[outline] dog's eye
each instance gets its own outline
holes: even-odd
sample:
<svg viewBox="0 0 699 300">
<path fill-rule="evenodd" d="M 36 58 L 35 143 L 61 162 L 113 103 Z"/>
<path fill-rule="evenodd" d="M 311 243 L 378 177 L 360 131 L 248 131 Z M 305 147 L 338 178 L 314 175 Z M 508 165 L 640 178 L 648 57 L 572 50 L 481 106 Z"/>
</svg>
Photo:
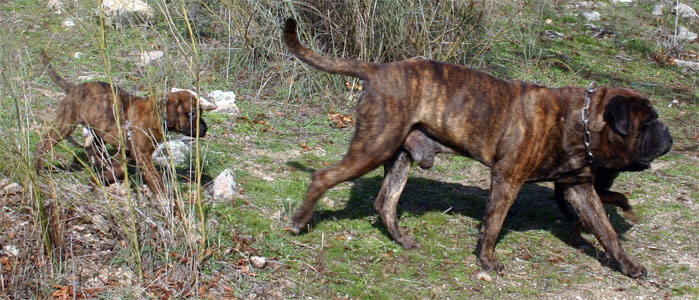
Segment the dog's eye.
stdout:
<svg viewBox="0 0 699 300">
<path fill-rule="evenodd" d="M 643 121 L 643 125 L 647 126 L 653 123 L 654 121 L 655 123 L 656 118 L 652 116 L 651 116 L 647 118 Z"/>
<path fill-rule="evenodd" d="M 653 113 L 648 116 L 648 117 L 644 119 L 642 125 L 645 127 L 650 125 L 655 122 L 656 122 L 657 118 L 657 113 Z"/>
</svg>

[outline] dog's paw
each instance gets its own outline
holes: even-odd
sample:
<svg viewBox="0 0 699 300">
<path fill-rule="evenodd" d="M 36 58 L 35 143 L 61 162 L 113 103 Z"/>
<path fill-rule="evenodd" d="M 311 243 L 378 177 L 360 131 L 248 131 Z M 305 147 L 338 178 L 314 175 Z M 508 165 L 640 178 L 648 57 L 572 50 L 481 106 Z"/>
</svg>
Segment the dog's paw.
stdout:
<svg viewBox="0 0 699 300">
<path fill-rule="evenodd" d="M 639 221 L 639 220 L 634 210 L 632 209 L 630 209 L 623 212 L 626 219 L 632 222 L 633 223 L 638 223 Z"/>
<path fill-rule="evenodd" d="M 621 272 L 632 278 L 638 278 L 647 276 L 647 270 L 643 265 L 635 263 L 631 261 L 628 261 L 628 262 L 621 264 Z"/>
<path fill-rule="evenodd" d="M 306 226 L 301 226 L 299 223 L 293 222 L 283 229 L 284 231 L 288 231 L 296 235 L 300 234 L 303 230 L 305 227 Z"/>
<path fill-rule="evenodd" d="M 404 249 L 405 250 L 411 250 L 420 248 L 420 245 L 416 238 L 412 237 L 414 236 L 405 235 L 400 239 L 402 240 L 397 241 Z"/>
<path fill-rule="evenodd" d="M 501 272 L 504 270 L 504 266 L 502 262 L 498 259 L 494 257 L 488 257 L 482 256 L 478 258 L 479 265 L 484 269 L 490 271 L 494 271 Z"/>
</svg>

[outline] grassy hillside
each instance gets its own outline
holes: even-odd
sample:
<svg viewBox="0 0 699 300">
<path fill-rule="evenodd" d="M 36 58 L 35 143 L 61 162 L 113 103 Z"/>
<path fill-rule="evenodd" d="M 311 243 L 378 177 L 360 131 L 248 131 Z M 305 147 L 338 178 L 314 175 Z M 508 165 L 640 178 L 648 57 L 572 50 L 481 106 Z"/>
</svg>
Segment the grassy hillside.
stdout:
<svg viewBox="0 0 699 300">
<path fill-rule="evenodd" d="M 135 19 L 109 26 L 96 1 L 64 1 L 59 15 L 43 0 L 0 1 L 0 161 L 0 299 L 84 298 L 303 299 L 450 299 L 477 298 L 690 299 L 699 297 L 699 181 L 699 75 L 671 63 L 674 58 L 698 62 L 699 43 L 673 43 L 672 34 L 680 25 L 698 33 L 699 19 L 677 18 L 666 8 L 663 16 L 653 16 L 654 0 L 615 5 L 606 1 L 395 1 L 149 0 L 155 15 L 145 22 Z M 648 97 L 673 132 L 674 148 L 645 172 L 621 174 L 613 189 L 627 194 L 640 219 L 634 224 L 613 207 L 606 208 L 628 254 L 648 267 L 649 277 L 635 281 L 619 273 L 591 234 L 583 234 L 596 248 L 576 249 L 567 244 L 569 227 L 554 204 L 552 183 L 526 184 L 509 214 L 496 247 L 496 254 L 506 265 L 505 274 L 485 273 L 476 265 L 475 246 L 489 187 L 489 169 L 470 159 L 441 155 L 431 170 L 413 169 L 399 208 L 400 221 L 423 247 L 407 252 L 392 241 L 372 205 L 381 184 L 383 170 L 378 169 L 357 180 L 336 186 L 321 199 L 310 232 L 295 236 L 284 229 L 305 193 L 311 173 L 341 159 L 353 131 L 353 111 L 360 93 L 348 87 L 360 84 L 356 79 L 320 72 L 296 60 L 282 47 L 281 24 L 288 16 L 299 20 L 302 42 L 327 55 L 381 62 L 420 57 L 454 62 L 504 78 L 532 81 L 550 86 L 587 86 L 590 82 L 636 89 Z M 39 50 L 46 50 L 58 72 L 73 83 L 95 80 L 111 82 L 138 95 L 161 94 L 172 87 L 195 89 L 205 94 L 216 89 L 236 92 L 240 117 L 216 112 L 204 114 L 210 130 L 198 145 L 203 173 L 197 175 L 194 157 L 185 166 L 163 166 L 167 181 L 178 189 L 170 204 L 151 200 L 137 173 L 133 173 L 128 188 L 95 184 L 83 149 L 65 141 L 55 148 L 54 172 L 36 172 L 32 155 L 40 136 L 52 123 L 64 92 L 49 80 L 40 63 Z M 209 182 L 227 167 L 235 171 L 239 194 L 231 201 L 214 201 L 195 182 Z M 146 65 L 138 63 L 141 52 L 163 50 L 163 59 Z M 586 21 L 580 14 L 589 9 L 601 13 L 600 21 Z M 268 265 L 255 268 L 252 257 L 265 257 Z M 697 1 L 684 2 L 699 10 Z M 552 30 L 563 36 L 550 39 Z M 64 25 L 69 18 L 75 26 Z"/>
</svg>

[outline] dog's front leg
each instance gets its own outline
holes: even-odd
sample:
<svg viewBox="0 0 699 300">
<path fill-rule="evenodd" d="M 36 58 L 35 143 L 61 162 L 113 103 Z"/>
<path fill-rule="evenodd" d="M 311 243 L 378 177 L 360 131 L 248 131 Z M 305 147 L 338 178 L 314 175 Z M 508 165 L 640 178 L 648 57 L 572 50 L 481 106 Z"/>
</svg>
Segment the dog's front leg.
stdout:
<svg viewBox="0 0 699 300">
<path fill-rule="evenodd" d="M 564 189 L 565 198 L 573 207 L 581 218 L 583 222 L 593 233 L 605 249 L 620 265 L 621 271 L 625 274 L 633 278 L 645 276 L 647 272 L 645 267 L 631 260 L 626 254 L 622 247 L 618 236 L 608 219 L 601 201 L 592 184 L 574 184 L 561 185 Z"/>
<path fill-rule="evenodd" d="M 134 158 L 139 169 L 143 172 L 146 183 L 154 194 L 159 197 L 163 197 L 166 196 L 166 192 L 164 184 L 160 175 L 157 171 L 152 160 L 151 153 L 143 153 L 139 151 L 132 151 L 133 158 Z"/>
<path fill-rule="evenodd" d="M 148 135 L 147 136 L 143 130 L 134 131 L 130 139 L 130 152 L 132 157 L 135 161 L 137 166 L 143 174 L 146 183 L 154 194 L 159 197 L 164 197 L 167 195 L 162 178 L 156 169 L 152 158 L 152 154 L 154 151 L 154 146 Z M 138 127 L 134 128 L 148 128 L 144 126 Z"/>
<path fill-rule="evenodd" d="M 495 270 L 499 272 L 503 270 L 504 266 L 500 260 L 495 257 L 494 252 L 494 248 L 497 237 L 501 229 L 506 216 L 516 197 L 522 184 L 522 182 L 511 177 L 502 175 L 508 173 L 499 171 L 494 168 L 491 174 L 491 191 L 489 199 L 486 206 L 486 210 L 480 232 L 477 247 L 479 265 L 487 270 Z"/>
<path fill-rule="evenodd" d="M 411 165 L 413 160 L 406 150 L 399 150 L 391 160 L 387 161 L 384 165 L 384 178 L 381 189 L 374 203 L 374 208 L 379 214 L 393 239 L 406 250 L 418 248 L 419 244 L 415 238 L 407 234 L 403 235 L 397 221 L 397 205 L 408 178 Z"/>
</svg>

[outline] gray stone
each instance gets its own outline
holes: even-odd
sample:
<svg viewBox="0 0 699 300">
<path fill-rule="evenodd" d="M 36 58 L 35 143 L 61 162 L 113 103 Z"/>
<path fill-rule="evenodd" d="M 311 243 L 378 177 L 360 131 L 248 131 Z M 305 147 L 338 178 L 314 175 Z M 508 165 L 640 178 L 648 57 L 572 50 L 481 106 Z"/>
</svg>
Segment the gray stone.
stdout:
<svg viewBox="0 0 699 300">
<path fill-rule="evenodd" d="M 169 165 L 171 161 L 176 165 L 182 164 L 188 160 L 191 151 L 191 147 L 185 143 L 186 142 L 182 139 L 173 140 L 162 143 L 158 145 L 152 156 L 154 163 L 161 165 Z M 189 137 L 188 140 L 192 140 Z"/>
<path fill-rule="evenodd" d="M 233 171 L 229 168 L 221 172 L 211 184 L 207 190 L 211 195 L 214 201 L 226 201 L 232 199 L 237 193 L 237 184 L 235 175 Z"/>
<path fill-rule="evenodd" d="M 154 15 L 154 9 L 142 0 L 102 0 L 102 11 L 104 15 L 106 23 L 120 28 L 125 23 L 140 23 L 152 19 Z"/>
<path fill-rule="evenodd" d="M 251 256 L 250 259 L 251 264 L 256 268 L 259 269 L 263 269 L 267 264 L 267 260 L 265 257 L 255 256 Z"/>
<path fill-rule="evenodd" d="M 688 5 L 683 3 L 679 3 L 674 9 L 675 13 L 677 13 L 679 17 L 688 18 L 699 18 L 699 16 L 696 12 L 692 7 Z"/>
<path fill-rule="evenodd" d="M 697 37 L 697 34 L 688 30 L 686 27 L 680 26 L 678 29 L 677 35 L 675 35 L 675 38 L 679 41 L 685 41 L 690 42 L 694 41 Z"/>
<path fill-rule="evenodd" d="M 694 71 L 699 71 L 699 62 L 689 61 L 675 59 L 674 58 L 673 63 L 680 67 L 686 68 L 690 69 Z"/>
<path fill-rule="evenodd" d="M 151 51 L 149 52 L 143 52 L 139 55 L 139 59 L 138 64 L 142 66 L 148 65 L 152 62 L 161 60 L 164 55 L 164 51 Z"/>
<path fill-rule="evenodd" d="M 66 18 L 62 23 L 63 26 L 66 27 L 75 27 L 76 25 L 74 21 L 70 18 Z"/>
<path fill-rule="evenodd" d="M 547 30 L 544 32 L 544 36 L 550 39 L 564 38 L 565 37 L 562 33 L 555 31 L 551 30 Z"/>
<path fill-rule="evenodd" d="M 627 5 L 633 3 L 633 0 L 611 0 L 610 2 L 615 5 Z"/>
<path fill-rule="evenodd" d="M 231 115 L 235 117 L 239 116 L 240 111 L 235 102 L 236 98 L 236 94 L 232 91 L 228 91 L 214 90 L 207 95 L 215 103 L 216 107 L 214 111 Z"/>
<path fill-rule="evenodd" d="M 48 1 L 47 2 L 47 7 L 52 10 L 55 14 L 62 14 L 64 11 L 63 2 L 60 0 L 50 0 Z"/>
<path fill-rule="evenodd" d="M 205 98 L 200 96 L 199 94 L 192 90 L 188 89 L 184 89 L 173 87 L 170 92 L 175 92 L 184 91 L 188 92 L 195 97 L 199 99 L 199 104 L 201 109 L 205 111 L 210 111 L 216 109 L 217 105 L 213 103 Z"/>
<path fill-rule="evenodd" d="M 581 13 L 581 16 L 587 20 L 588 21 L 596 21 L 600 20 L 600 15 L 598 12 L 594 11 L 585 11 Z"/>
<path fill-rule="evenodd" d="M 656 4 L 654 8 L 652 14 L 656 16 L 662 16 L 664 13 L 665 5 L 663 4 Z"/>
</svg>

